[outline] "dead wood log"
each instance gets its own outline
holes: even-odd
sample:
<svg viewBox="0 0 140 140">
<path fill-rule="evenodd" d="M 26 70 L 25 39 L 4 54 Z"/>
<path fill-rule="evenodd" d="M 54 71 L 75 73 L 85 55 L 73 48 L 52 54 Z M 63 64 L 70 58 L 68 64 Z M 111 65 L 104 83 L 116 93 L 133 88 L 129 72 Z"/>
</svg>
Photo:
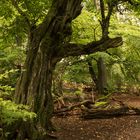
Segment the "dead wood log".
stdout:
<svg viewBox="0 0 140 140">
<path fill-rule="evenodd" d="M 81 105 L 87 106 L 85 107 L 90 108 L 90 105 L 94 104 L 94 102 L 89 100 L 84 100 L 86 101 L 83 101 L 79 103 L 72 105 L 68 107 L 67 107 L 54 111 L 54 114 L 57 114 L 55 115 L 59 114 L 60 115 L 62 113 L 70 111 L 78 107 L 79 107 L 80 109 Z"/>
<path fill-rule="evenodd" d="M 86 110 L 82 112 L 82 116 L 81 117 L 85 119 L 104 119 L 109 118 L 118 117 L 126 115 L 140 115 L 140 110 L 138 109 L 130 108 L 132 109 L 128 108 L 130 107 L 125 106 L 115 109 L 110 109 L 104 110 L 106 109 L 98 110 L 94 109 L 90 110 Z"/>
</svg>

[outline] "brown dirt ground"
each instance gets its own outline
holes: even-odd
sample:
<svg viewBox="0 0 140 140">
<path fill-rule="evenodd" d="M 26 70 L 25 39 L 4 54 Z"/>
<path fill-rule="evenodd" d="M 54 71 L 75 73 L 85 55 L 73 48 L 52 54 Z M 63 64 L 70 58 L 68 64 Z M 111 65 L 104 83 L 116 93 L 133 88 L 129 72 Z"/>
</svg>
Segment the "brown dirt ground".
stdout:
<svg viewBox="0 0 140 140">
<path fill-rule="evenodd" d="M 53 119 L 53 121 L 57 129 L 57 132 L 54 134 L 58 136 L 58 140 L 140 140 L 140 116 L 125 116 L 117 118 L 103 119 L 98 119 L 84 120 L 78 116 L 76 115 L 68 115 L 70 116 L 61 117 L 55 116 Z"/>
</svg>

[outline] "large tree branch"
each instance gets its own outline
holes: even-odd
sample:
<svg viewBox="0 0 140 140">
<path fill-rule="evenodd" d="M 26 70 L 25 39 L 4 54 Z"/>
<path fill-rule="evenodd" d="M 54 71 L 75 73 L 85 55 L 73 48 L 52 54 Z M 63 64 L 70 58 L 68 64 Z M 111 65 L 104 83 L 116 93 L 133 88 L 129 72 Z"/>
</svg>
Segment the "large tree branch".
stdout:
<svg viewBox="0 0 140 140">
<path fill-rule="evenodd" d="M 84 44 L 79 44 L 71 43 L 64 45 L 63 50 L 59 51 L 59 53 L 60 51 L 59 56 L 64 57 L 73 56 L 84 55 L 94 53 L 100 51 L 104 51 L 110 48 L 114 48 L 122 45 L 123 44 L 122 37 L 118 37 L 111 39 L 109 38 L 105 40 L 94 41 L 90 43 L 83 45 Z"/>
<path fill-rule="evenodd" d="M 22 17 L 23 15 L 23 17 L 29 28 L 31 28 L 30 20 L 29 19 L 25 12 L 22 11 L 19 6 L 17 0 L 11 0 L 12 4 L 19 13 Z"/>
</svg>

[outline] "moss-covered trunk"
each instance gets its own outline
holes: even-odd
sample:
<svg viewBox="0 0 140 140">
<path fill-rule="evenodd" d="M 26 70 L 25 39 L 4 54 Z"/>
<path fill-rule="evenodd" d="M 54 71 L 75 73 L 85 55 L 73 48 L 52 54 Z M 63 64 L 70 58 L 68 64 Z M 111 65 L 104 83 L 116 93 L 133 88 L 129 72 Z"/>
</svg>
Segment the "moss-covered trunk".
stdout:
<svg viewBox="0 0 140 140">
<path fill-rule="evenodd" d="M 54 56 L 52 52 L 53 46 L 55 46 L 55 42 L 57 45 L 57 42 L 51 41 L 51 38 L 50 40 L 43 42 L 42 43 L 39 47 L 35 45 L 39 44 L 40 43 L 32 44 L 34 45 L 29 47 L 31 48 L 27 54 L 27 58 L 23 72 L 17 84 L 15 98 L 15 102 L 17 103 L 21 103 L 29 106 L 31 111 L 37 113 L 37 119 L 33 123 L 36 125 L 33 127 L 37 129 L 35 130 L 43 130 L 43 133 L 44 131 L 52 129 L 51 119 L 53 112 L 53 101 L 51 92 L 52 82 L 52 73 L 55 67 L 55 65 L 60 59 Z M 37 139 L 39 138 L 35 138 L 29 129 L 29 128 L 34 129 L 30 127 L 32 126 L 31 125 L 25 128 L 23 128 L 24 124 L 23 124 L 20 129 L 18 133 L 23 133 L 21 129 L 23 129 L 24 130 L 24 135 L 22 134 L 22 139 L 30 137 L 30 139 L 32 138 Z M 39 49 L 34 50 L 35 46 Z M 26 129 L 27 131 L 26 133 L 25 131 Z M 28 132 L 30 132 L 29 136 Z"/>
<path fill-rule="evenodd" d="M 79 15 L 81 10 L 81 0 L 70 0 L 64 1 L 66 0 L 60 0 L 56 1 L 54 0 L 46 18 L 39 26 L 35 28 L 30 30 L 29 37 L 28 51 L 26 60 L 23 71 L 19 79 L 16 87 L 15 98 L 15 103 L 21 103 L 30 107 L 30 111 L 34 111 L 37 115 L 37 119 L 32 122 L 25 123 L 21 123 L 17 130 L 18 130 L 17 139 L 23 140 L 27 138 L 31 140 L 41 140 L 46 139 L 45 134 L 48 130 L 52 130 L 53 126 L 51 120 L 53 112 L 53 101 L 51 92 L 52 82 L 52 74 L 56 64 L 59 61 L 64 57 L 62 54 L 65 54 L 63 46 L 67 41 L 68 37 L 72 34 L 71 25 L 71 21 Z"/>
<path fill-rule="evenodd" d="M 36 27 L 29 25 L 29 40 L 28 51 L 26 60 L 23 71 L 19 79 L 16 87 L 15 100 L 16 103 L 21 103 L 29 106 L 31 111 L 37 112 L 37 119 L 32 122 L 25 123 L 21 123 L 19 127 L 16 129 L 17 135 L 14 139 L 22 140 L 26 139 L 35 140 L 44 140 L 48 139 L 45 136 L 46 130 L 52 130 L 52 125 L 51 121 L 53 110 L 53 102 L 51 93 L 52 81 L 52 74 L 56 64 L 60 60 L 65 57 L 72 56 L 76 56 L 80 55 L 89 54 L 99 51 L 103 51 L 109 48 L 117 47 L 122 45 L 122 38 L 118 37 L 113 39 L 108 38 L 102 39 L 98 41 L 93 41 L 86 44 L 81 44 L 71 43 L 70 39 L 72 32 L 71 22 L 79 15 L 82 9 L 81 4 L 82 0 L 53 0 L 52 5 L 42 23 Z M 23 12 L 21 15 L 28 21 L 26 16 Z M 14 6 L 17 7 L 16 3 L 13 3 Z"/>
</svg>

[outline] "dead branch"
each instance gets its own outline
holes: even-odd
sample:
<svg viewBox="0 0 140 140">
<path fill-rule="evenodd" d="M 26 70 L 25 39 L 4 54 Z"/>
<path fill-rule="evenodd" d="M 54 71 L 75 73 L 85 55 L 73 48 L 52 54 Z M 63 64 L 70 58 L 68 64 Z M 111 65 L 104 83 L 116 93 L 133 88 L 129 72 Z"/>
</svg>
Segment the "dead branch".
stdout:
<svg viewBox="0 0 140 140">
<path fill-rule="evenodd" d="M 118 117 L 126 115 L 140 115 L 140 110 L 136 109 L 131 109 L 130 111 L 130 108 L 126 106 L 124 107 L 122 107 L 117 109 L 113 109 L 105 110 L 106 109 L 100 110 L 87 110 L 83 112 L 81 117 L 85 119 L 103 119 L 115 117 Z"/>
<path fill-rule="evenodd" d="M 84 100 L 86 101 L 83 101 L 79 103 L 75 104 L 65 108 L 60 109 L 55 111 L 54 114 L 60 114 L 61 113 L 70 111 L 78 107 L 82 107 L 80 106 L 83 105 L 87 107 L 91 105 L 92 104 L 94 104 L 94 102 L 89 100 Z"/>
</svg>

